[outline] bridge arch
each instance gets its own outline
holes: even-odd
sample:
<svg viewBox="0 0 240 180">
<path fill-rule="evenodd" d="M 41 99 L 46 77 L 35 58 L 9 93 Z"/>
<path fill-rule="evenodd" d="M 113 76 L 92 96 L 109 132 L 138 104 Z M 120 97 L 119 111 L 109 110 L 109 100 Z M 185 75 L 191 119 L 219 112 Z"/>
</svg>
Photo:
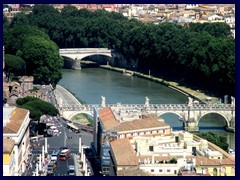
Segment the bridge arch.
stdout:
<svg viewBox="0 0 240 180">
<path fill-rule="evenodd" d="M 199 123 L 201 119 L 205 116 L 209 114 L 217 114 L 224 118 L 224 119 L 226 123 L 227 127 L 230 127 L 230 122 L 227 117 L 223 114 L 217 111 L 212 111 L 210 112 L 206 112 L 202 114 L 201 115 L 197 122 L 197 126 L 199 127 Z"/>
<path fill-rule="evenodd" d="M 78 111 L 72 114 L 68 117 L 69 120 L 73 117 L 79 114 L 86 114 L 92 117 L 93 119 L 93 113 L 92 113 L 85 111 Z"/>
<path fill-rule="evenodd" d="M 112 55 L 111 54 L 101 53 L 90 53 L 92 54 L 87 54 L 84 56 L 83 54 L 80 59 L 77 60 L 81 60 L 85 58 L 90 56 L 94 56 L 99 55 L 107 57 L 112 58 Z"/>
<path fill-rule="evenodd" d="M 164 111 L 166 112 L 162 112 L 158 113 L 158 117 L 159 116 L 170 113 L 174 114 L 178 116 L 183 119 L 183 117 L 179 112 L 173 111 Z"/>
</svg>

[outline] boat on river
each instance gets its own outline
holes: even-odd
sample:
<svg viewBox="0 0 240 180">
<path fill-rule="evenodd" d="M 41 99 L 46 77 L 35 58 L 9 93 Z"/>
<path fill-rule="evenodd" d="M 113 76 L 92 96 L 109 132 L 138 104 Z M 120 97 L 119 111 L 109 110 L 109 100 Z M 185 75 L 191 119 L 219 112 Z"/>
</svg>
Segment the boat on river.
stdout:
<svg viewBox="0 0 240 180">
<path fill-rule="evenodd" d="M 134 72 L 130 71 L 123 70 L 123 74 L 129 76 L 133 76 Z"/>
</svg>

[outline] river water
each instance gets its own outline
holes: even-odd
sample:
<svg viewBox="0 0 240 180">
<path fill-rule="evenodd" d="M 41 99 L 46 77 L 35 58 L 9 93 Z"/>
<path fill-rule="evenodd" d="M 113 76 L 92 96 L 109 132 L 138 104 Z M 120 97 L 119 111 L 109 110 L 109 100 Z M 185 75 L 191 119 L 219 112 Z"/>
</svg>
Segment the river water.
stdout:
<svg viewBox="0 0 240 180">
<path fill-rule="evenodd" d="M 184 104 L 188 100 L 186 96 L 180 93 L 155 82 L 133 76 L 128 76 L 121 73 L 99 68 L 85 68 L 78 70 L 63 69 L 62 71 L 63 75 L 61 80 L 60 80 L 59 84 L 66 88 L 74 94 L 77 99 L 84 103 L 89 104 L 101 104 L 101 96 L 104 96 L 106 99 L 106 104 L 114 104 L 118 103 L 127 104 L 144 104 L 146 95 L 150 99 L 149 104 Z M 226 136 L 230 147 L 235 149 L 235 133 L 225 131 L 223 127 L 226 124 L 224 118 L 217 114 L 208 114 L 201 119 L 199 124 L 200 132 L 205 132 L 212 131 L 221 134 L 222 136 Z M 176 114 L 168 113 L 161 116 L 165 121 L 168 124 L 175 130 L 182 130 L 182 124 L 179 120 L 179 118 Z"/>
</svg>

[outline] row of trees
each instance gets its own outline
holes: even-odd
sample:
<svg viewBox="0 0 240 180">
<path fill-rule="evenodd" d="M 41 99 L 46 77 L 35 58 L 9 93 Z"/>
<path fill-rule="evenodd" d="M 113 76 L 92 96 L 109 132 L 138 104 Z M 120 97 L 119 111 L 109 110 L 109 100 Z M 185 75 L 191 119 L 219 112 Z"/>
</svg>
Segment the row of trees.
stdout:
<svg viewBox="0 0 240 180">
<path fill-rule="evenodd" d="M 146 72 L 150 69 L 153 75 L 160 76 L 177 80 L 190 84 L 199 88 L 204 88 L 216 92 L 221 92 L 218 95 L 228 94 L 235 95 L 235 41 L 231 36 L 230 27 L 224 23 L 212 23 L 196 24 L 190 23 L 188 27 L 166 22 L 159 25 L 141 22 L 133 19 L 129 20 L 118 13 L 110 13 L 103 10 L 99 10 L 92 12 L 85 9 L 78 10 L 72 6 L 65 6 L 60 12 L 49 5 L 36 5 L 30 15 L 21 14 L 15 17 L 9 27 L 16 30 L 23 25 L 38 27 L 49 35 L 50 39 L 54 41 L 60 48 L 95 48 L 99 47 L 104 48 L 113 48 L 124 55 L 131 65 L 130 59 L 134 59 L 138 62 L 135 70 Z M 4 32 L 4 43 L 7 47 L 7 51 L 12 51 L 16 52 L 16 45 L 5 42 L 11 37 L 12 32 Z M 28 37 L 25 42 L 37 41 L 40 39 Z M 42 37 L 43 43 L 47 40 Z M 24 50 L 30 47 L 26 45 Z M 28 59 L 28 56 L 23 57 Z"/>
</svg>

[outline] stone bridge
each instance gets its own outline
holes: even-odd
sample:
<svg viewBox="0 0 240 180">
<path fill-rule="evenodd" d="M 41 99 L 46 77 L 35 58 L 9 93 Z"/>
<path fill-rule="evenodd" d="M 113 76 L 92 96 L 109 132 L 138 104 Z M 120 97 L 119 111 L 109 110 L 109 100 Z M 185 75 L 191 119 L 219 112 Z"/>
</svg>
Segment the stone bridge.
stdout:
<svg viewBox="0 0 240 180">
<path fill-rule="evenodd" d="M 72 68 L 75 69 L 81 69 L 81 60 L 86 57 L 96 55 L 101 55 L 106 56 L 112 58 L 112 51 L 110 49 L 104 48 L 69 48 L 65 49 L 59 49 L 59 53 L 63 58 L 66 57 L 72 59 L 74 63 L 73 64 Z"/>
<path fill-rule="evenodd" d="M 130 114 L 138 116 L 143 113 L 149 113 L 154 114 L 158 116 L 168 113 L 172 113 L 178 115 L 183 121 L 183 126 L 185 130 L 190 131 L 199 131 L 199 122 L 203 116 L 208 115 L 206 114 L 214 113 L 218 114 L 224 118 L 226 122 L 226 126 L 227 130 L 235 132 L 235 107 L 231 104 L 212 105 L 200 104 L 189 106 L 189 104 L 131 104 L 123 104 L 117 103 L 119 104 L 113 104 L 105 105 L 105 107 L 111 107 L 111 108 L 115 115 L 120 116 L 126 116 Z M 61 113 L 66 119 L 70 119 L 74 116 L 80 113 L 85 113 L 93 116 L 93 107 L 98 109 L 104 107 L 103 105 L 97 104 L 88 105 L 70 106 L 64 106 L 60 108 Z"/>
</svg>

